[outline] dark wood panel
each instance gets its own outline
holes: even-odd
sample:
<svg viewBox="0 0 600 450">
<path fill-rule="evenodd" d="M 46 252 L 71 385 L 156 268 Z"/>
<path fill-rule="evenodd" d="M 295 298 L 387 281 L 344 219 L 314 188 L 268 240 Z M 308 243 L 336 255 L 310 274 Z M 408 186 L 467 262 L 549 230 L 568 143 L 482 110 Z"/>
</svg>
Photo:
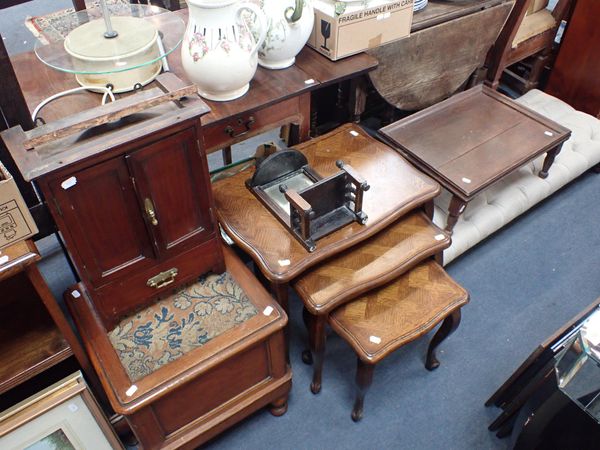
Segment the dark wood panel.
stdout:
<svg viewBox="0 0 600 450">
<path fill-rule="evenodd" d="M 380 133 L 403 153 L 408 158 L 454 193 L 462 198 L 470 197 L 533 158 L 562 144 L 570 135 L 570 130 L 513 101 L 507 97 L 485 86 L 479 85 L 381 129 Z"/>
<path fill-rule="evenodd" d="M 187 423 L 199 418 L 265 380 L 270 376 L 269 361 L 266 343 L 262 343 L 228 359 L 218 366 L 204 374 L 193 382 L 180 387 L 173 395 L 158 401 L 153 405 L 153 409 L 164 430 L 167 435 L 176 431 Z M 189 401 L 194 398 L 202 401 Z"/>
<path fill-rule="evenodd" d="M 427 28 L 465 16 L 481 10 L 490 8 L 499 4 L 507 2 L 504 0 L 429 0 L 427 7 L 413 15 L 413 20 L 411 28 L 411 32 L 415 32 Z"/>
<path fill-rule="evenodd" d="M 461 102 L 453 105 L 452 111 L 442 108 L 432 109 L 430 114 L 422 116 L 418 121 L 412 122 L 414 126 L 408 126 L 402 130 L 402 145 L 412 149 L 420 149 L 427 152 L 427 162 L 434 167 L 441 166 L 468 152 L 475 147 L 495 137 L 518 124 L 523 118 L 507 106 L 500 105 L 488 96 L 483 96 L 475 102 Z M 428 127 L 435 127 L 435 132 L 429 133 L 425 132 Z M 453 120 L 446 120 L 449 113 L 453 115 Z M 483 122 L 486 126 L 480 126 Z"/>
<path fill-rule="evenodd" d="M 546 92 L 563 100 L 575 108 L 600 118 L 600 84 L 598 80 L 600 73 L 600 59 L 599 55 L 600 43 L 600 27 L 598 21 L 600 17 L 600 2 L 596 0 L 578 0 L 573 14 L 565 32 L 560 50 L 546 88 Z"/>
<path fill-rule="evenodd" d="M 549 144 L 554 142 L 553 138 L 544 134 L 547 128 L 541 124 L 521 121 L 512 127 L 506 129 L 472 149 L 472 152 L 466 153 L 443 165 L 439 166 L 439 171 L 445 174 L 449 181 L 458 187 L 464 185 L 463 178 L 469 178 L 474 186 L 479 186 L 487 182 L 493 175 L 487 168 L 501 167 L 514 168 L 526 163 L 538 154 L 542 154 Z M 512 150 L 520 148 L 538 149 L 537 153 L 533 151 L 525 152 Z"/>
<path fill-rule="evenodd" d="M 206 182 L 209 176 L 204 156 L 195 137 L 194 129 L 190 129 L 159 141 L 127 155 L 126 158 L 134 178 L 140 208 L 144 213 L 146 226 L 159 246 L 158 251 L 160 259 L 186 250 L 201 242 L 213 231 L 210 215 L 210 208 L 208 191 L 210 188 Z M 147 208 L 151 208 L 155 218 L 151 218 Z"/>
<path fill-rule="evenodd" d="M 101 287 L 94 292 L 94 301 L 96 310 L 109 330 L 113 328 L 121 317 L 151 302 L 159 296 L 170 292 L 177 286 L 193 280 L 203 273 L 210 271 L 217 273 L 222 272 L 220 256 L 219 236 L 213 233 L 205 237 L 210 239 L 188 251 L 164 260 L 162 262 L 156 261 L 151 265 L 143 270 L 137 270 L 125 277 L 121 277 L 110 283 Z M 147 284 L 149 279 L 172 269 L 176 269 L 177 273 L 172 282 L 155 288 Z"/>
<path fill-rule="evenodd" d="M 27 104 L 22 93 L 5 47 L 1 33 L 0 36 L 0 80 L 2 80 L 2 86 L 0 89 L 0 131 L 1 131 L 13 126 L 20 125 L 26 130 L 33 128 L 33 123 L 30 116 Z M 17 168 L 11 156 L 5 147 L 4 143 L 0 142 L 0 160 L 12 175 L 16 182 L 20 192 L 28 206 L 33 206 L 39 203 L 31 184 L 27 183 Z"/>
<path fill-rule="evenodd" d="M 70 177 L 56 179 L 51 184 L 52 193 L 57 202 L 59 218 L 70 224 L 65 239 L 71 250 L 76 252 L 85 262 L 79 265 L 79 270 L 83 269 L 87 278 L 96 286 L 100 286 L 115 278 L 153 264 L 148 258 L 153 258 L 152 246 L 145 230 L 141 215 L 125 162 L 121 157 L 109 161 L 75 173 Z M 65 188 L 62 183 L 67 183 L 70 178 L 75 185 Z"/>
<path fill-rule="evenodd" d="M 207 153 L 223 148 L 234 143 L 240 142 L 251 137 L 285 124 L 294 123 L 299 125 L 310 121 L 310 102 L 309 93 L 300 96 L 292 97 L 266 108 L 262 108 L 252 112 L 243 113 L 209 125 L 203 125 L 202 132 L 205 146 Z M 308 139 L 308 133 L 304 133 L 303 140 Z"/>
<path fill-rule="evenodd" d="M 369 76 L 376 90 L 386 101 L 397 108 L 410 111 L 424 108 L 434 104 L 452 95 L 465 83 L 476 69 L 483 66 L 487 54 L 497 37 L 503 24 L 511 9 L 512 3 L 502 4 L 439 24 L 414 33 L 408 38 L 397 41 L 369 50 L 368 53 L 378 59 L 380 64 Z"/>
<path fill-rule="evenodd" d="M 296 57 L 296 65 L 313 79 L 319 82 L 319 87 L 322 87 L 362 75 L 371 71 L 377 67 L 378 63 L 377 59 L 365 53 L 361 53 L 338 61 L 332 61 L 322 55 L 312 48 L 305 46 L 301 52 Z"/>
</svg>

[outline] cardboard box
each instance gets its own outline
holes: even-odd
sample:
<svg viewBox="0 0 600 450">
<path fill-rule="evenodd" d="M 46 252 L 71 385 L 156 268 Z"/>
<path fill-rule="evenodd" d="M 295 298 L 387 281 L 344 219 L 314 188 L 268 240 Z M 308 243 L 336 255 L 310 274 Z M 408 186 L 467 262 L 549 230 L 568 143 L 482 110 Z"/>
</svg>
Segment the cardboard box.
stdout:
<svg viewBox="0 0 600 450">
<path fill-rule="evenodd" d="M 334 3 L 323 0 L 314 0 L 313 4 L 315 15 L 315 25 L 307 44 L 329 58 L 335 60 L 409 36 L 412 23 L 413 9 L 413 0 L 383 1 L 372 1 L 368 8 L 348 8 L 341 16 L 335 13 Z"/>
<path fill-rule="evenodd" d="M 0 249 L 32 236 L 38 233 L 38 229 L 21 195 L 13 178 L 4 166 L 0 162 Z"/>
</svg>

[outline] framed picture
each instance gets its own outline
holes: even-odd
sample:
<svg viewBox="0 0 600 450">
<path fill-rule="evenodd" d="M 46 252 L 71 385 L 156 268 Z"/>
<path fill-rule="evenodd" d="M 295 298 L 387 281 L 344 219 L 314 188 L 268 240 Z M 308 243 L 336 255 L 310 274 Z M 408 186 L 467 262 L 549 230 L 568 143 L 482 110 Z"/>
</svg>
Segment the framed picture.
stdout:
<svg viewBox="0 0 600 450">
<path fill-rule="evenodd" d="M 105 450 L 124 449 L 114 431 L 85 384 L 81 372 L 77 372 L 0 414 L 0 450 Z"/>
</svg>

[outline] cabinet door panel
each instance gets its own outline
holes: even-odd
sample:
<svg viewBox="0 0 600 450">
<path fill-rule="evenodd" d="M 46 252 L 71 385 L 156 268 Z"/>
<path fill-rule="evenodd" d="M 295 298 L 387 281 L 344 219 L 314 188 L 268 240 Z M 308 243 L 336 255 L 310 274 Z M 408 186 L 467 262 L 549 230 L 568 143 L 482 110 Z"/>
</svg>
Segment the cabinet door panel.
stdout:
<svg viewBox="0 0 600 450">
<path fill-rule="evenodd" d="M 153 250 L 145 228 L 124 159 L 116 159 L 85 169 L 64 180 L 56 180 L 50 185 L 68 227 L 68 239 L 73 239 L 73 246 L 81 257 L 87 276 L 96 287 L 117 277 L 152 264 Z"/>
<path fill-rule="evenodd" d="M 128 155 L 127 160 L 134 178 L 140 205 L 146 212 L 146 225 L 154 237 L 161 259 L 190 248 L 206 240 L 212 231 L 212 223 L 209 210 L 208 174 L 206 164 L 201 155 L 193 128 L 162 140 Z"/>
</svg>

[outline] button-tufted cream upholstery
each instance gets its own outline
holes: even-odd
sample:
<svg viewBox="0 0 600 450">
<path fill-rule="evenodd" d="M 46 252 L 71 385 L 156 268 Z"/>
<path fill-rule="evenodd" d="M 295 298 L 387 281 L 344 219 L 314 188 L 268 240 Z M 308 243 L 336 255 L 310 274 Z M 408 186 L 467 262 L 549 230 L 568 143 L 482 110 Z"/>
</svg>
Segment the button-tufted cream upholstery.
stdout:
<svg viewBox="0 0 600 450">
<path fill-rule="evenodd" d="M 538 90 L 532 90 L 517 100 L 519 102 L 572 130 L 572 136 L 564 145 L 549 172 L 549 176 L 545 180 L 538 177 L 545 155 L 519 169 L 481 193 L 470 202 L 455 227 L 451 245 L 444 253 L 444 260 L 446 264 L 512 220 L 596 164 L 600 163 L 600 121 L 592 116 L 576 110 L 564 102 Z M 439 226 L 445 227 L 448 207 L 451 195 L 444 189 L 435 202 L 434 222 Z"/>
</svg>

